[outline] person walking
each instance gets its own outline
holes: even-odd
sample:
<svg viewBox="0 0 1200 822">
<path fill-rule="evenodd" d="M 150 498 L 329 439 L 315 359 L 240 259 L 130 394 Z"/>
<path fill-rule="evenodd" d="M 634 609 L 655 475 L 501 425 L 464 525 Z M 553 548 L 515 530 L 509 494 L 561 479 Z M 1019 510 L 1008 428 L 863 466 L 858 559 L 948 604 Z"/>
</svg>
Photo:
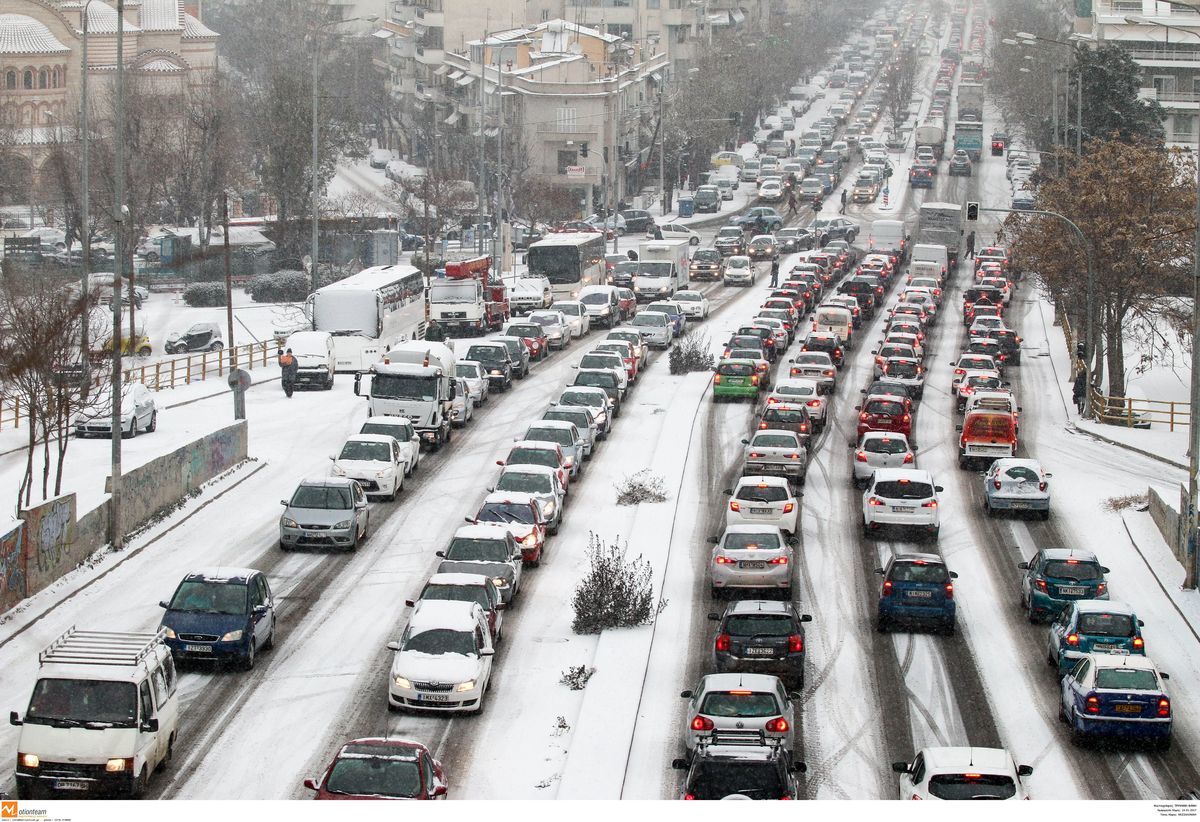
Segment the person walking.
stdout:
<svg viewBox="0 0 1200 822">
<path fill-rule="evenodd" d="M 975 255 L 975 231 L 968 232 L 966 239 L 966 256 L 973 259 Z"/>
<path fill-rule="evenodd" d="M 445 340 L 445 331 L 435 319 L 431 319 L 425 331 L 425 340 L 430 341 L 436 341 L 441 342 Z"/>
<path fill-rule="evenodd" d="M 1076 376 L 1073 385 L 1073 401 L 1080 415 L 1084 413 L 1086 403 L 1085 402 L 1087 386 L 1085 369 L 1080 368 Z"/>
<path fill-rule="evenodd" d="M 286 396 L 290 398 L 293 394 L 298 370 L 298 363 L 292 351 L 289 347 L 286 351 L 279 354 L 278 361 L 281 368 L 281 383 Z"/>
<path fill-rule="evenodd" d="M 845 214 L 846 207 L 847 203 L 847 190 L 843 188 L 840 195 L 840 205 L 839 214 Z"/>
<path fill-rule="evenodd" d="M 771 288 L 776 288 L 778 285 L 778 281 L 780 266 L 778 256 L 772 260 L 770 279 L 770 283 L 769 284 Z"/>
<path fill-rule="evenodd" d="M 789 190 L 787 204 L 788 204 L 789 216 L 796 215 L 798 208 L 798 202 L 794 190 Z"/>
</svg>

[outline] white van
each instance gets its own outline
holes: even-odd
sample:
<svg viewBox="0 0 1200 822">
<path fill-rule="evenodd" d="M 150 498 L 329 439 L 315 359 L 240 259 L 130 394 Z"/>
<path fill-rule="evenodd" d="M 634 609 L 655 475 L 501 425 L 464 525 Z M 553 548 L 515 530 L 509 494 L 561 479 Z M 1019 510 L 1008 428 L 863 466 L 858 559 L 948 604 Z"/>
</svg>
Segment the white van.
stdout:
<svg viewBox="0 0 1200 822">
<path fill-rule="evenodd" d="M 822 304 L 817 307 L 814 313 L 812 329 L 816 331 L 829 332 L 835 334 L 842 343 L 848 347 L 852 341 L 853 325 L 853 315 L 850 309 L 843 306 Z"/>
<path fill-rule="evenodd" d="M 592 326 L 603 326 L 610 329 L 621 323 L 625 318 L 621 316 L 620 303 L 620 298 L 616 287 L 607 285 L 593 285 L 582 288 L 578 299 L 584 306 Z"/>
<path fill-rule="evenodd" d="M 336 363 L 336 358 L 333 335 L 329 332 L 321 331 L 300 331 L 290 335 L 287 339 L 284 347 L 291 350 L 297 361 L 296 387 L 310 386 L 329 390 L 333 388 Z"/>
<path fill-rule="evenodd" d="M 911 259 L 913 263 L 922 262 L 932 263 L 940 268 L 940 276 L 945 276 L 948 270 L 949 262 L 949 255 L 945 246 L 940 244 L 915 244 L 912 248 Z"/>
<path fill-rule="evenodd" d="M 871 253 L 888 253 L 897 255 L 901 263 L 908 258 L 908 239 L 904 221 L 885 219 L 881 219 L 873 221 L 868 239 L 868 248 Z"/>
<path fill-rule="evenodd" d="M 39 672 L 24 718 L 12 710 L 9 723 L 20 727 L 16 774 L 18 798 L 121 796 L 138 798 L 144 795 L 151 773 L 171 757 L 178 729 L 180 709 L 175 664 L 165 641 L 166 628 L 156 633 L 120 633 L 76 630 L 73 626 L 39 655 Z"/>
</svg>

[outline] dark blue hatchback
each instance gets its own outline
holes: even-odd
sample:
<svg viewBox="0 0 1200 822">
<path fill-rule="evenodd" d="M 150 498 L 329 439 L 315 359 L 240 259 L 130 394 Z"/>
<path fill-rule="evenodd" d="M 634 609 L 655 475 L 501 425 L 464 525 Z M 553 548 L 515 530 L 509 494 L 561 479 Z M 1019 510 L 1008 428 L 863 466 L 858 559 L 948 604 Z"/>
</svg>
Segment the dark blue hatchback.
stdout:
<svg viewBox="0 0 1200 822">
<path fill-rule="evenodd" d="M 276 619 L 272 594 L 264 574 L 254 569 L 236 568 L 210 568 L 189 573 L 180 583 L 170 601 L 159 602 L 166 611 L 160 625 L 166 630 L 166 642 L 176 659 L 218 662 L 238 661 L 246 669 L 253 668 L 258 651 L 273 647 Z"/>
<path fill-rule="evenodd" d="M 876 573 L 882 576 L 877 618 L 878 631 L 885 632 L 900 624 L 927 625 L 951 634 L 955 629 L 956 609 L 953 581 L 958 575 L 948 570 L 940 556 L 928 553 L 903 553 L 892 556 L 885 568 L 877 569 Z"/>
</svg>

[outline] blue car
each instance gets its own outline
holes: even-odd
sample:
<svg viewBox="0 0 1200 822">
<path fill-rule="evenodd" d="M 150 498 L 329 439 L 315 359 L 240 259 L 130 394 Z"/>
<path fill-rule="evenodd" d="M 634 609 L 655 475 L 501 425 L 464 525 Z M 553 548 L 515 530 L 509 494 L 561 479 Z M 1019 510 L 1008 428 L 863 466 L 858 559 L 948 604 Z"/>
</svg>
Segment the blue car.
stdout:
<svg viewBox="0 0 1200 822">
<path fill-rule="evenodd" d="M 1109 596 L 1106 578 L 1109 569 L 1100 564 L 1095 554 L 1086 549 L 1042 549 L 1028 562 L 1019 563 L 1018 567 L 1026 572 L 1021 579 L 1021 596 L 1029 621 L 1036 622 L 1055 617 L 1072 602 L 1080 600 L 1107 600 Z"/>
<path fill-rule="evenodd" d="M 955 630 L 956 610 L 953 581 L 959 575 L 948 570 L 942 558 L 934 553 L 898 553 L 890 559 L 886 567 L 875 570 L 882 578 L 877 617 L 877 629 L 881 632 L 889 631 L 897 624 L 929 625 L 948 634 Z"/>
<path fill-rule="evenodd" d="M 1159 750 L 1168 750 L 1172 737 L 1172 719 L 1171 700 L 1162 682 L 1169 676 L 1159 671 L 1151 660 L 1143 656 L 1127 656 L 1108 654 L 1088 654 L 1080 658 L 1061 682 L 1060 717 L 1071 726 L 1073 741 L 1078 744 L 1093 738 L 1099 738 L 1149 742 Z"/>
<path fill-rule="evenodd" d="M 1051 625 L 1048 635 L 1047 663 L 1061 676 L 1072 670 L 1080 658 L 1093 653 L 1109 653 L 1121 655 L 1145 655 L 1145 643 L 1140 630 L 1143 625 L 1130 606 L 1122 603 L 1099 600 L 1083 600 L 1070 603 Z"/>
<path fill-rule="evenodd" d="M 161 623 L 166 632 L 166 643 L 177 660 L 202 660 L 212 662 L 238 662 L 247 670 L 253 668 L 258 651 L 270 649 L 274 644 L 276 615 L 272 595 L 264 573 L 253 569 L 237 568 L 213 568 L 197 570 L 186 575 L 170 600 L 158 603 L 166 610 Z"/>
</svg>

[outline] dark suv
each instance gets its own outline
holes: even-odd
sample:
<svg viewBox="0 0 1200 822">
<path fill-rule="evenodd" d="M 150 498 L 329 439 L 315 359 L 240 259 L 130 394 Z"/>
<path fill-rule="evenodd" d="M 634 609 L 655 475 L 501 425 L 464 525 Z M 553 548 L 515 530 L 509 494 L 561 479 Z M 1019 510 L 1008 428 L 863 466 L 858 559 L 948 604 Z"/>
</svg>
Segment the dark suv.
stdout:
<svg viewBox="0 0 1200 822">
<path fill-rule="evenodd" d="M 648 230 L 653 223 L 653 219 L 648 211 L 639 209 L 627 209 L 620 212 L 626 223 L 626 232 L 631 234 L 642 233 Z"/>
<path fill-rule="evenodd" d="M 501 391 L 505 391 L 512 386 L 514 375 L 514 364 L 507 346 L 502 343 L 489 342 L 472 344 L 467 350 L 464 359 L 478 361 L 483 365 L 491 385 Z"/>
<path fill-rule="evenodd" d="M 802 794 L 795 774 L 806 772 L 804 762 L 795 762 L 777 741 L 765 739 L 762 733 L 756 740 L 743 730 L 736 735 L 714 732 L 711 742 L 699 744 L 690 762 L 681 758 L 673 760 L 672 768 L 687 771 L 682 797 L 686 800 L 718 800 L 733 795 L 759 800 L 802 799 Z"/>
<path fill-rule="evenodd" d="M 719 623 L 717 636 L 713 647 L 713 663 L 717 673 L 765 673 L 779 676 L 791 690 L 800 690 L 804 687 L 805 633 L 803 623 L 810 622 L 812 616 L 799 613 L 791 602 L 767 600 L 742 600 L 730 604 L 722 615 L 710 613 L 708 618 Z"/>
<path fill-rule="evenodd" d="M 739 255 L 744 253 L 746 244 L 745 235 L 741 227 L 736 225 L 722 227 L 718 232 L 714 242 L 715 247 L 723 256 Z"/>
<path fill-rule="evenodd" d="M 886 567 L 875 570 L 882 578 L 876 627 L 882 632 L 890 630 L 896 623 L 909 623 L 928 624 L 949 634 L 955 630 L 956 606 L 953 594 L 953 581 L 958 575 L 948 570 L 940 555 L 928 553 L 902 553 L 892 556 Z"/>
<path fill-rule="evenodd" d="M 836 366 L 840 368 L 843 364 L 844 352 L 839 339 L 835 334 L 823 332 L 812 332 L 805 338 L 801 351 L 820 351 L 828 353 Z"/>
</svg>

